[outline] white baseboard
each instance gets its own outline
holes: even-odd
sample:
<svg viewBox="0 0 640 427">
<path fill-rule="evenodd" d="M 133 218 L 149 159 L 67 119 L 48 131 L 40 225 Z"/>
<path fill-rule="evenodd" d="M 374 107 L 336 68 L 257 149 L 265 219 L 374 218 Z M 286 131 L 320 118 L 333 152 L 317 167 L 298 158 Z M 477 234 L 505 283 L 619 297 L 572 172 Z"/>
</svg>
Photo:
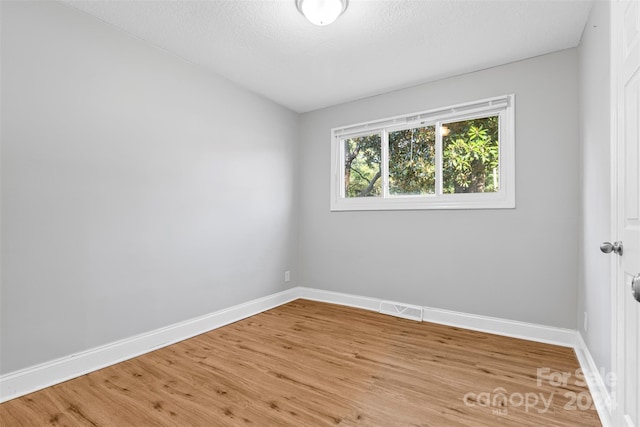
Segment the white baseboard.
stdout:
<svg viewBox="0 0 640 427">
<path fill-rule="evenodd" d="M 603 427 L 613 427 L 613 398 L 607 387 L 601 370 L 596 364 L 580 332 L 576 331 L 577 342 L 574 348 L 583 373 L 593 399 L 597 411 L 600 417 Z"/>
<path fill-rule="evenodd" d="M 298 287 L 298 297 L 315 301 L 332 303 L 340 305 L 347 306 L 375 311 L 379 311 L 380 299 L 372 298 L 349 294 L 304 287 Z"/>
<path fill-rule="evenodd" d="M 436 323 L 507 336 L 569 347 L 574 347 L 576 343 L 576 331 L 572 330 L 516 321 L 477 315 L 427 307 L 423 307 L 422 321 Z M 366 309 L 375 311 L 379 311 L 381 299 L 360 296 L 317 289 L 299 287 L 299 297 L 317 301 L 326 302 Z"/>
<path fill-rule="evenodd" d="M 218 328 L 300 298 L 343 305 L 375 311 L 379 311 L 381 299 L 303 287 L 298 287 L 221 310 L 216 312 L 82 352 L 0 376 L 0 402 L 4 402 L 123 361 Z M 606 424 L 607 416 L 612 401 L 598 370 L 578 331 L 432 308 L 423 306 L 423 321 L 438 323 L 458 327 L 564 346 L 574 348 L 587 379 L 590 390 L 596 401 L 596 406 L 605 427 L 612 424 Z"/>
<path fill-rule="evenodd" d="M 68 380 L 149 352 L 212 330 L 243 319 L 299 298 L 297 287 L 288 290 L 250 301 L 209 314 L 95 348 L 0 376 L 0 403 Z"/>
<path fill-rule="evenodd" d="M 423 307 L 423 321 L 441 324 L 489 333 L 568 347 L 574 347 L 576 342 L 576 331 L 574 330 L 504 319 L 427 307 Z"/>
</svg>

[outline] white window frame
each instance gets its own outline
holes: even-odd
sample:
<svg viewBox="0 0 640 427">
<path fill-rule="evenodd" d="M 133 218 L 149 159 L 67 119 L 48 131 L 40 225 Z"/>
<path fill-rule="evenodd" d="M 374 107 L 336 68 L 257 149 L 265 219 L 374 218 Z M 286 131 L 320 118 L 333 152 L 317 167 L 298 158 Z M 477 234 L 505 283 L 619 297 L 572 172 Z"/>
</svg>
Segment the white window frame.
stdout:
<svg viewBox="0 0 640 427">
<path fill-rule="evenodd" d="M 331 196 L 330 207 L 331 211 L 385 210 L 461 209 L 496 209 L 515 208 L 515 95 L 511 94 L 472 102 L 379 120 L 335 128 L 331 129 Z M 442 173 L 442 146 L 441 123 L 447 123 L 491 116 L 499 115 L 499 171 L 500 183 L 498 192 L 453 194 L 443 194 L 441 189 Z M 432 195 L 389 195 L 388 153 L 388 132 L 418 126 L 436 126 L 436 193 Z M 346 138 L 375 134 L 381 133 L 382 151 L 381 174 L 383 194 L 379 197 L 344 197 L 344 145 L 340 142 Z"/>
</svg>

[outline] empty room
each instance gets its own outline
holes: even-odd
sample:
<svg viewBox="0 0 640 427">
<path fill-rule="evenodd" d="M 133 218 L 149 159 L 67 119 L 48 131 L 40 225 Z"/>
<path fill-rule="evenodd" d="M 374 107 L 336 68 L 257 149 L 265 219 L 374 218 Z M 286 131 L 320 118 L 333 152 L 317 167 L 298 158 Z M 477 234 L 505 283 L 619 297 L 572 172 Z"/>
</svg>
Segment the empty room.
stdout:
<svg viewBox="0 0 640 427">
<path fill-rule="evenodd" d="M 574 426 L 640 427 L 640 1 L 578 0 L 0 0 L 0 424 L 4 426 Z"/>
</svg>

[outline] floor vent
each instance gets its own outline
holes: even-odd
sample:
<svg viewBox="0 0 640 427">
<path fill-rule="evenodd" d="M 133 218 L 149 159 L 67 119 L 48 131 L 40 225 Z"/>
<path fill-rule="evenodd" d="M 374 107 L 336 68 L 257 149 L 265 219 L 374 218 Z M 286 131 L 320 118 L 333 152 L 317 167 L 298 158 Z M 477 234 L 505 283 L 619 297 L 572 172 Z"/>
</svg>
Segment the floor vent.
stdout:
<svg viewBox="0 0 640 427">
<path fill-rule="evenodd" d="M 388 301 L 381 301 L 379 311 L 381 313 L 399 317 L 412 320 L 422 321 L 422 307 L 410 305 Z"/>
</svg>

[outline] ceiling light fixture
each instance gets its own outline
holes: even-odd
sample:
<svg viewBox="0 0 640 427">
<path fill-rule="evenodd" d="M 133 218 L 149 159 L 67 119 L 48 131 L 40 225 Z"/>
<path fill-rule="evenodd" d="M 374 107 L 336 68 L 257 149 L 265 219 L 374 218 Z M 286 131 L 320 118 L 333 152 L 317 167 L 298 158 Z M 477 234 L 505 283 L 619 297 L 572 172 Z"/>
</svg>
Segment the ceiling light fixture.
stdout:
<svg viewBox="0 0 640 427">
<path fill-rule="evenodd" d="M 345 11 L 348 5 L 348 0 L 296 0 L 296 6 L 300 13 L 303 15 L 312 23 L 319 26 L 324 26 L 332 23 Z"/>
</svg>

